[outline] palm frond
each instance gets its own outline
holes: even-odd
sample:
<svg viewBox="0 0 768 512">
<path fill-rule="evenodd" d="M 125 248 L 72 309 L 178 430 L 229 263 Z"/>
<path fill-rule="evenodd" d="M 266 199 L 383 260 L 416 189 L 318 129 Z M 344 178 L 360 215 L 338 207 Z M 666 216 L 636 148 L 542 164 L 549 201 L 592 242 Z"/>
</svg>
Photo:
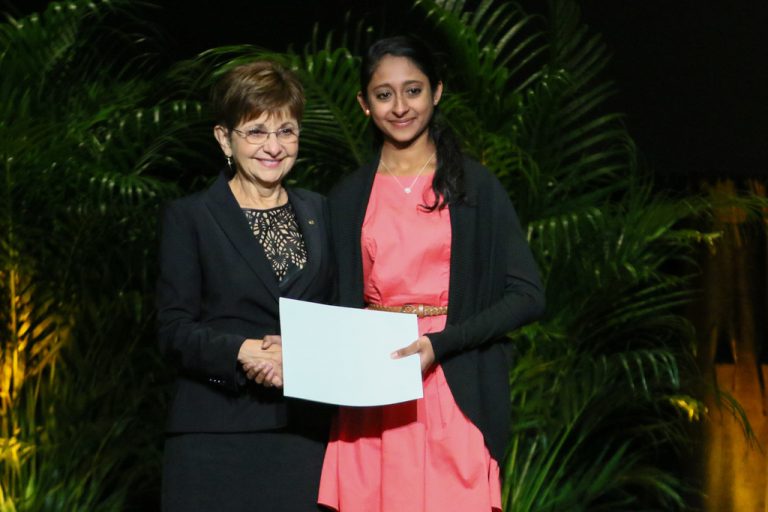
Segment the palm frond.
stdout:
<svg viewBox="0 0 768 512">
<path fill-rule="evenodd" d="M 417 0 L 414 5 L 425 13 L 425 17 L 433 23 L 445 41 L 446 53 L 450 58 L 449 95 L 452 88 L 467 92 L 466 99 L 487 128 L 493 130 L 504 126 L 513 112 L 515 97 L 538 79 L 540 68 L 535 64 L 545 50 L 543 35 L 535 17 L 528 15 L 516 4 L 509 2 L 499 3 L 492 0 L 483 0 L 474 12 L 465 11 L 464 2 L 450 1 Z"/>
<path fill-rule="evenodd" d="M 679 386 L 676 360 L 661 351 L 639 351 L 619 355 L 620 365 L 605 356 L 590 358 L 573 352 L 561 354 L 550 368 L 556 371 L 556 380 L 544 370 L 548 365 L 530 363 L 538 358 L 532 351 L 523 356 L 522 367 L 529 370 L 519 373 L 520 363 L 513 372 L 513 389 L 526 389 L 525 393 L 512 395 L 514 409 L 512 439 L 505 469 L 505 501 L 507 510 L 612 510 L 637 502 L 626 486 L 636 485 L 660 496 L 659 500 L 682 504 L 675 476 L 654 471 L 658 479 L 645 478 L 650 474 L 643 450 L 634 441 L 654 436 L 654 423 L 638 427 L 631 438 L 621 435 L 622 429 L 606 425 L 622 420 L 633 408 L 642 408 L 644 403 L 650 406 L 658 399 L 653 387 L 659 384 L 674 390 Z M 547 423 L 525 421 L 525 418 L 539 418 L 553 416 Z M 514 381 L 522 377 L 534 379 L 516 387 Z M 614 398 L 620 392 L 625 399 L 619 402 Z"/>
<path fill-rule="evenodd" d="M 305 84 L 308 104 L 302 129 L 302 146 L 310 157 L 301 159 L 305 174 L 303 182 L 324 190 L 342 174 L 354 169 L 370 158 L 372 151 L 370 136 L 366 129 L 368 120 L 363 116 L 356 100 L 359 60 L 346 48 L 331 49 L 327 41 L 324 47 L 315 49 L 311 52 L 307 49 L 298 60 L 300 73 Z"/>
</svg>

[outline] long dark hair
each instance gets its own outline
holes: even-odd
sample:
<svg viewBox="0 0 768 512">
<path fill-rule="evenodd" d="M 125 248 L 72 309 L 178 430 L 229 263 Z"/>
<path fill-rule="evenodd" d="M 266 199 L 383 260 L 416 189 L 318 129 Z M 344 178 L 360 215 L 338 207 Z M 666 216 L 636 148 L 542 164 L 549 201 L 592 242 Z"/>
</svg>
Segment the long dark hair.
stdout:
<svg viewBox="0 0 768 512">
<path fill-rule="evenodd" d="M 428 133 L 435 145 L 437 154 L 437 167 L 432 183 L 435 199 L 433 204 L 423 206 L 430 211 L 443 208 L 450 204 L 462 202 L 465 198 L 464 173 L 461 150 L 453 132 L 443 121 L 437 105 L 428 124 Z M 367 89 L 372 77 L 382 58 L 388 55 L 407 58 L 427 76 L 433 93 L 441 80 L 439 75 L 437 60 L 434 54 L 425 43 L 413 37 L 407 36 L 396 36 L 378 40 L 370 46 L 367 52 L 363 57 L 360 70 L 360 88 L 367 101 Z M 383 142 L 383 136 L 374 123 L 374 131 L 379 147 Z"/>
</svg>

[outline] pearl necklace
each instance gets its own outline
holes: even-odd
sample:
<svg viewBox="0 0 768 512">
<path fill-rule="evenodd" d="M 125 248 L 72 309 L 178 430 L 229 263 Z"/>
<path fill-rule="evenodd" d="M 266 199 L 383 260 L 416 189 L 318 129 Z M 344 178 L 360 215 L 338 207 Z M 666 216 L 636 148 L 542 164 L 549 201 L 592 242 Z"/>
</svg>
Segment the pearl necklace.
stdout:
<svg viewBox="0 0 768 512">
<path fill-rule="evenodd" d="M 428 164 L 434 159 L 435 153 L 432 153 L 429 158 L 423 165 L 416 175 L 412 182 L 407 187 L 403 187 L 403 185 L 397 177 L 383 160 L 379 160 L 384 169 L 391 175 L 406 194 L 410 194 L 412 192 L 412 188 Z"/>
</svg>

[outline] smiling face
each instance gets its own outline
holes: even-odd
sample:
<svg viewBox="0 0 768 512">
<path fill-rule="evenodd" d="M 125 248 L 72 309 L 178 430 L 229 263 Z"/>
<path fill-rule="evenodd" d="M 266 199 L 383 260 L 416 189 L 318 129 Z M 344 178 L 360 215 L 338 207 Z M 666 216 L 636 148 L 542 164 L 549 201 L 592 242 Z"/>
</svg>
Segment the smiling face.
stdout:
<svg viewBox="0 0 768 512">
<path fill-rule="evenodd" d="M 386 55 L 379 60 L 366 89 L 358 94 L 358 100 L 366 115 L 370 115 L 373 121 L 382 133 L 385 142 L 400 146 L 409 145 L 420 139 L 428 137 L 428 127 L 436 105 L 442 93 L 442 83 L 438 82 L 434 92 L 427 76 L 407 57 Z"/>
<path fill-rule="evenodd" d="M 231 131 L 220 125 L 214 127 L 214 134 L 225 156 L 232 157 L 234 162 L 236 172 L 240 177 L 261 187 L 271 188 L 279 184 L 295 163 L 299 147 L 298 139 L 287 141 L 282 138 L 278 139 L 278 132 L 289 129 L 297 134 L 299 126 L 298 120 L 292 117 L 286 112 L 273 113 L 269 112 L 264 112 L 257 118 L 242 122 Z M 253 144 L 246 140 L 246 134 L 253 131 L 270 132 L 263 143 Z"/>
</svg>

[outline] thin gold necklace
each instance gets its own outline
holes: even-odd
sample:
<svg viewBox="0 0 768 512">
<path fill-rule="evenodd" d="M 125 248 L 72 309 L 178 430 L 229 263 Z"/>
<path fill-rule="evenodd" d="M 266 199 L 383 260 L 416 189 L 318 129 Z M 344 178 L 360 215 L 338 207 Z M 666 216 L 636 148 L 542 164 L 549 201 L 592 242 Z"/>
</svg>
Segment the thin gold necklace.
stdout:
<svg viewBox="0 0 768 512">
<path fill-rule="evenodd" d="M 383 160 L 384 159 L 380 159 L 380 162 L 385 170 L 391 175 L 406 194 L 410 194 L 412 192 L 412 188 L 428 164 L 431 162 L 435 155 L 435 153 L 432 153 L 429 158 L 423 165 L 409 186 L 405 187 L 403 185 L 397 177 Z"/>
</svg>

